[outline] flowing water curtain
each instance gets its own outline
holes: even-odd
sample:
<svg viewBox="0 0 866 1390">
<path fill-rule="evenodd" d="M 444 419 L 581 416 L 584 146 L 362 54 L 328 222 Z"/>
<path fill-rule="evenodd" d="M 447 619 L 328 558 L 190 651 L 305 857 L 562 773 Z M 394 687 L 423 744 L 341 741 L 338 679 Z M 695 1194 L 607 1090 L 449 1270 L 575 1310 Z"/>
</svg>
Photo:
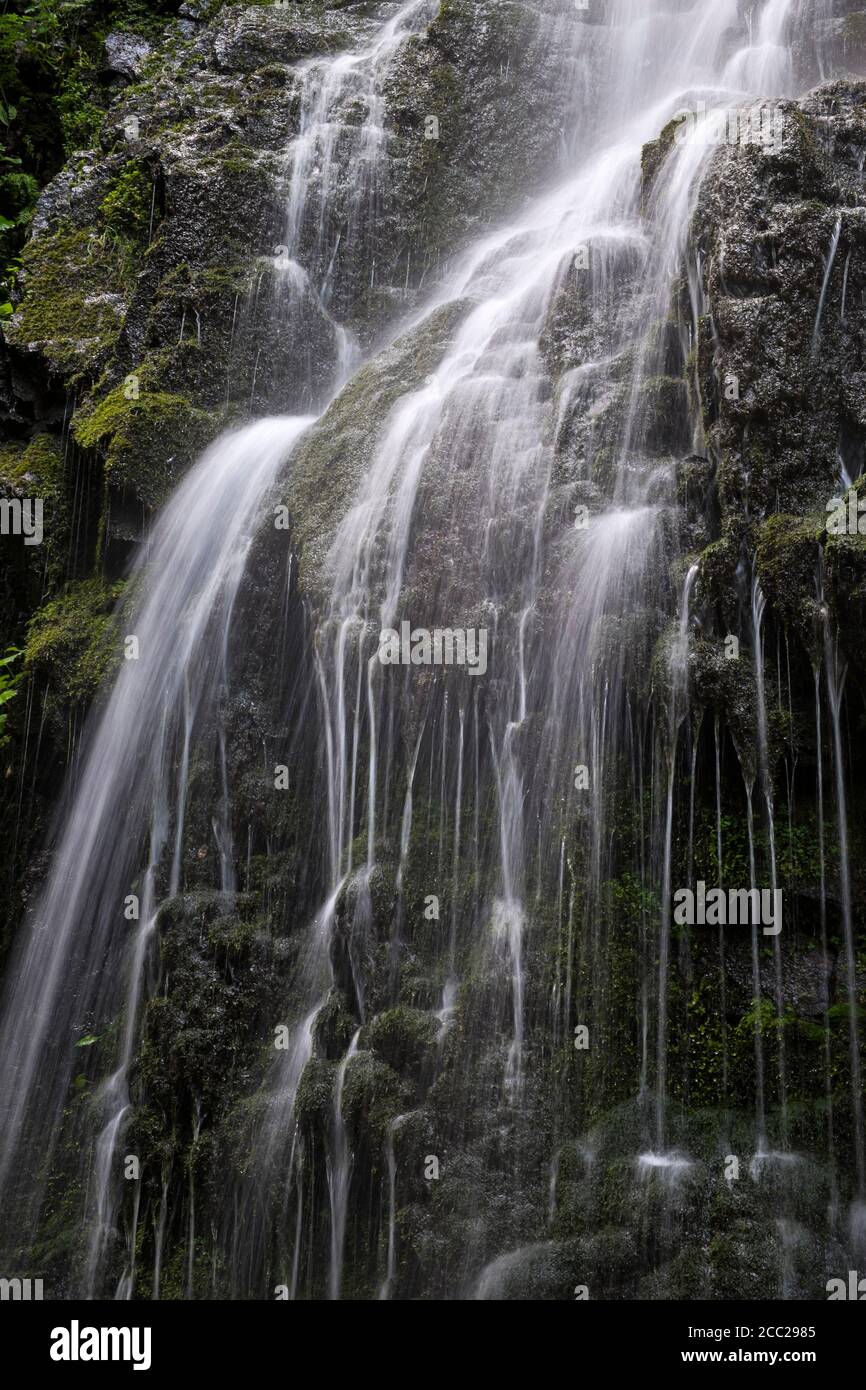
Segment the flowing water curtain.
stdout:
<svg viewBox="0 0 866 1390">
<path fill-rule="evenodd" d="M 376 288 L 381 229 L 393 220 L 393 193 L 389 182 L 391 132 L 387 122 L 385 86 L 402 48 L 437 13 L 433 0 L 410 0 L 385 10 L 385 22 L 371 19 L 369 41 L 342 54 L 305 60 L 297 69 L 298 128 L 284 155 L 285 216 L 282 241 L 275 247 L 270 269 L 273 278 L 272 327 L 277 342 L 287 341 L 294 364 L 291 381 L 282 383 L 282 406 L 307 410 L 321 407 L 361 361 L 357 321 L 359 301 Z"/>
<path fill-rule="evenodd" d="M 614 441 L 613 497 L 632 506 L 602 515 L 581 551 L 580 535 L 558 540 L 571 566 L 564 576 L 584 625 L 584 637 L 553 607 L 549 629 L 563 634 L 554 666 L 532 630 L 550 600 L 539 584 L 553 510 L 550 394 L 540 344 L 551 300 L 571 264 L 589 275 L 593 307 L 604 303 L 615 250 L 632 258 L 633 302 L 662 320 L 683 255 L 697 185 L 711 147 L 700 124 L 670 158 L 647 232 L 640 218 L 638 176 L 640 147 L 681 106 L 684 76 L 713 85 L 721 100 L 725 76 L 749 69 L 785 86 L 789 58 L 778 38 L 786 11 L 776 6 L 740 63 L 727 57 L 726 42 L 737 8 L 731 4 L 682 18 L 613 7 L 612 24 L 623 44 L 616 57 L 643 70 L 645 55 L 663 52 L 658 29 L 665 28 L 670 59 L 626 91 L 636 112 L 623 137 L 621 104 L 608 123 L 619 139 L 518 221 L 472 250 L 444 290 L 476 302 L 435 374 L 393 408 L 361 491 L 333 541 L 329 611 L 322 627 L 320 681 L 326 721 L 334 893 L 353 868 L 350 848 L 359 830 L 367 829 L 366 877 L 390 828 L 380 820 L 381 768 L 395 766 L 392 697 L 375 662 L 376 631 L 393 623 L 404 598 L 423 594 L 423 574 L 413 572 L 425 547 L 427 509 L 435 499 L 437 559 L 447 567 L 430 621 L 490 621 L 501 676 L 484 703 L 485 734 L 478 740 L 499 823 L 486 840 L 488 895 L 457 929 L 457 938 L 488 937 L 495 967 L 491 1016 L 511 1022 L 503 1068 L 504 1094 L 519 1100 L 524 1046 L 527 822 L 530 787 L 520 743 L 528 709 L 563 710 L 547 724 L 547 756 L 531 808 L 542 821 L 538 853 L 547 871 L 561 837 L 549 837 L 549 789 L 566 785 L 574 746 L 591 748 L 600 785 L 607 765 L 617 767 L 626 715 L 624 670 L 630 663 L 622 648 L 599 654 L 604 625 L 631 614 L 639 594 L 649 610 L 670 611 L 671 597 L 658 563 L 662 520 L 672 509 L 670 465 L 647 438 L 646 388 L 659 368 L 649 341 L 639 339 L 621 427 Z M 434 683 L 413 723 L 442 730 L 427 752 L 432 780 L 453 787 L 463 781 L 462 744 L 448 734 L 448 699 Z M 587 861 L 597 867 L 584 894 L 587 941 L 595 940 L 586 972 L 597 982 L 604 972 L 598 930 L 601 859 L 611 854 L 611 830 L 599 799 Z M 676 737 L 666 753 L 665 812 L 643 868 L 645 891 L 669 896 Z M 659 1018 L 656 1072 L 659 1148 L 665 1143 L 664 1115 L 667 969 L 664 947 L 656 984 L 643 987 Z M 635 344 L 633 331 L 620 327 L 604 369 Z M 581 690 L 562 701 L 561 684 L 571 666 Z M 699 306 L 694 304 L 680 336 L 692 334 Z M 647 594 L 647 582 L 661 584 L 656 598 Z M 474 461 L 471 476 L 460 465 L 469 456 Z M 458 983 L 449 967 L 445 990 Z M 469 701 L 457 713 L 464 728 Z M 671 726 L 675 737 L 685 710 Z"/>
<path fill-rule="evenodd" d="M 11 975 L 4 1016 L 3 1130 L 9 1137 L 2 1174 L 5 1190 L 17 1193 L 17 1214 L 7 1233 L 24 1240 L 35 1224 L 57 1142 L 88 1145 L 88 1129 L 95 1124 L 94 1159 L 87 1178 L 88 1288 L 97 1288 L 104 1247 L 114 1232 L 119 1191 L 117 1154 L 130 1108 L 129 1067 L 138 1044 L 138 1027 L 160 904 L 179 891 L 191 745 L 199 726 L 212 737 L 215 706 L 225 674 L 226 642 L 235 599 L 263 499 L 308 420 L 264 420 L 228 436 L 209 451 L 169 505 L 142 558 L 134 598 L 120 620 L 116 640 L 125 657 L 103 713 L 96 715 L 70 808 L 60 828 L 50 877 Z M 60 1127 L 74 1066 L 80 1061 L 75 1035 L 84 1021 L 105 1040 L 101 1053 L 115 1056 L 111 1072 L 93 1077 L 94 1097 L 76 1114 L 76 1132 L 70 1137 Z M 223 851 L 223 890 L 231 891 L 234 871 L 223 797 L 214 809 Z"/>
<path fill-rule="evenodd" d="M 93 745 L 59 845 L 52 874 L 6 1010 L 8 1075 L 3 1087 L 8 1133 L 22 1138 L 7 1148 L 2 1178 L 27 1192 L 20 1204 L 20 1240 L 35 1228 L 74 1061 L 68 1035 L 75 1018 L 91 1020 L 93 1030 L 108 1028 L 119 1004 L 117 1068 L 99 1080 L 89 1111 L 79 1119 L 85 1152 L 93 1134 L 94 1160 L 83 1195 L 84 1288 L 99 1291 L 105 1262 L 117 1238 L 120 1145 L 130 1113 L 129 1070 L 139 1045 L 141 1016 L 160 905 L 180 889 L 189 762 L 198 722 L 207 727 L 226 672 L 226 646 L 232 608 L 263 497 L 307 420 L 261 421 L 243 434 L 230 436 L 202 459 L 154 534 L 146 561 L 160 578 L 156 591 L 134 622 L 138 665 L 126 665 L 93 737 Z M 312 376 L 288 388 L 295 400 L 307 404 L 340 385 L 355 358 L 350 332 L 329 316 L 339 243 L 329 243 L 331 220 L 348 165 L 355 171 L 347 229 L 349 256 L 363 247 L 365 227 L 379 213 L 386 143 L 381 88 L 389 63 L 406 39 L 432 12 L 427 0 L 412 0 L 388 15 L 366 49 L 308 65 L 301 71 L 301 127 L 290 148 L 285 243 L 275 249 L 276 311 L 295 330 L 311 297 L 315 314 L 328 321 L 334 346 Z M 217 731 L 223 770 L 222 793 L 214 824 L 222 866 L 222 889 L 236 889 L 223 729 Z M 136 857 L 143 838 L 146 848 L 133 944 L 126 952 L 116 938 L 116 907 L 137 875 Z M 134 1284 L 137 1207 L 119 1291 L 131 1296 Z M 98 925 L 82 954 L 80 942 L 84 917 L 95 913 Z M 85 992 L 75 991 L 68 972 L 74 963 L 83 973 Z M 35 1184 L 21 1154 L 39 1154 Z M 122 854 L 112 847 L 118 823 L 126 824 Z M 38 925 L 43 915 L 60 926 L 50 939 Z M 124 758 L 117 763 L 112 750 L 118 737 Z M 82 808 L 94 804 L 100 811 L 86 820 Z M 174 786 L 175 758 L 180 757 L 180 782 Z"/>
</svg>

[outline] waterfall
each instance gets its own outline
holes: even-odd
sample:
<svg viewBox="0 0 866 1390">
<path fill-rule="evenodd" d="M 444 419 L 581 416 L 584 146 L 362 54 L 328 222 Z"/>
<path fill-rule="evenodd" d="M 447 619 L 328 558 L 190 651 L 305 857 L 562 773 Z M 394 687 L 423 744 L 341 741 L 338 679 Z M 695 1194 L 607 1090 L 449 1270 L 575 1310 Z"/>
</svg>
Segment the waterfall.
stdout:
<svg viewBox="0 0 866 1390">
<path fill-rule="evenodd" d="M 866 1140 L 864 1136 L 863 1101 L 861 1080 L 859 1010 L 857 995 L 855 954 L 847 805 L 841 720 L 842 696 L 845 678 L 844 666 L 840 671 L 838 653 L 834 644 L 826 614 L 824 612 L 824 665 L 832 738 L 832 757 L 835 779 L 839 848 L 839 879 L 841 898 L 844 951 L 845 985 L 847 995 L 852 1117 L 857 1186 L 857 1199 L 861 1209 L 866 1198 Z"/>
<path fill-rule="evenodd" d="M 789 27 L 797 8 L 797 0 L 767 0 L 760 12 L 756 32 L 750 14 L 750 43 L 732 57 L 726 69 L 725 78 L 733 86 L 760 95 L 785 95 L 790 89 L 792 67 L 790 53 L 786 40 Z"/>
<path fill-rule="evenodd" d="M 343 1097 L 347 1067 L 358 1050 L 360 1030 L 354 1035 L 347 1052 L 338 1069 L 334 1095 L 333 1134 L 333 1153 L 329 1173 L 329 1181 L 331 1205 L 331 1259 L 329 1275 L 329 1296 L 333 1299 L 339 1299 L 341 1288 L 349 1189 L 351 1177 L 352 1159 L 343 1111 Z"/>
<path fill-rule="evenodd" d="M 271 1297 L 414 1296 L 402 1233 L 448 1297 L 496 1298 L 559 1278 L 559 1220 L 571 1203 L 587 1226 L 604 1204 L 604 1163 L 579 1165 L 598 1140 L 619 1145 L 610 1167 L 642 1222 L 658 1216 L 657 1246 L 676 1245 L 678 1202 L 717 1165 L 719 1145 L 753 1143 L 752 1184 L 772 1157 L 793 1164 L 782 944 L 773 938 L 774 1053 L 767 1041 L 760 927 L 713 940 L 697 967 L 672 918 L 674 886 L 696 874 L 745 891 L 786 881 L 774 787 L 777 714 L 765 641 L 775 629 L 757 571 L 738 559 L 736 600 L 752 650 L 737 669 L 748 732 L 725 728 L 717 686 L 695 691 L 696 646 L 714 641 L 711 590 L 685 519 L 679 464 L 723 462 L 693 378 L 698 323 L 707 316 L 707 273 L 689 235 L 721 114 L 793 92 L 791 32 L 798 0 L 769 0 L 743 24 L 739 0 L 613 0 L 588 24 L 558 0 L 537 4 L 560 48 L 558 102 L 574 114 L 556 167 L 492 227 L 483 217 L 397 327 L 360 325 L 357 285 L 377 290 L 376 233 L 390 201 L 387 87 L 401 56 L 439 13 L 433 0 L 371 6 L 355 49 L 297 62 L 298 126 L 283 152 L 284 237 L 263 271 L 276 321 L 300 349 L 283 405 L 302 414 L 259 420 L 227 434 L 197 462 L 153 527 L 116 627 L 116 647 L 135 637 L 138 651 L 106 682 L 59 826 L 50 871 L 8 979 L 0 1028 L 0 1120 L 10 1139 L 0 1160 L 0 1200 L 16 1212 L 9 1250 L 25 1249 L 52 1177 L 55 1148 L 74 1140 L 82 1272 L 69 1281 L 91 1296 L 139 1297 L 142 1231 L 153 1246 L 151 1296 L 165 1291 L 169 1246 L 180 1240 L 184 1297 L 203 1296 L 196 1253 L 207 1248 L 211 1296 Z M 252 829 L 237 822 L 228 716 L 238 599 L 278 494 L 304 536 L 286 582 L 303 590 L 303 624 L 279 634 L 300 669 L 281 721 L 305 732 L 316 811 L 309 843 L 274 861 L 287 907 L 267 928 L 278 1000 L 253 1019 L 241 1099 L 222 1133 L 220 1198 L 208 1198 L 193 1169 L 160 1171 L 158 1200 L 127 1199 L 119 1175 L 125 1131 L 140 1099 L 136 1074 L 166 906 L 184 896 L 193 825 L 209 826 L 214 892 L 228 912 L 251 889 Z M 866 1200 L 856 953 L 844 738 L 844 671 L 826 621 L 814 673 L 822 944 L 826 971 L 830 827 L 825 818 L 823 679 L 833 768 L 858 1200 Z M 705 985 L 715 993 L 706 1028 L 718 1021 L 720 1135 L 698 1159 L 688 1121 L 691 1062 L 679 1044 Z M 483 636 L 485 660 L 385 659 L 383 638 L 408 633 Z M 600 77 L 591 121 L 568 85 L 596 61 Z M 834 1170 L 842 1165 L 833 1109 L 828 1007 L 823 1064 Z M 774 1217 L 788 1294 L 800 1228 Z M 62 1125 L 80 1049 L 91 1091 Z M 814 352 L 841 232 L 837 220 L 811 337 Z M 198 763 L 213 769 L 207 806 L 192 805 Z M 748 1069 L 745 1121 L 731 1122 L 732 1095 Z M 192 1149 L 211 1121 L 194 1098 Z M 302 532 L 311 497 L 322 509 L 315 535 Z M 744 993 L 743 1027 L 728 1016 Z"/>
<path fill-rule="evenodd" d="M 275 291 L 272 311 L 282 331 L 325 343 L 311 353 L 293 389 L 298 408 L 321 407 L 335 389 L 344 383 L 361 359 L 361 350 L 349 319 L 351 306 L 344 290 L 347 270 L 363 284 L 375 285 L 374 228 L 387 211 L 388 133 L 385 122 L 384 82 L 404 42 L 436 13 L 432 0 L 407 0 L 375 27 L 366 46 L 330 57 L 309 59 L 299 66 L 299 127 L 286 152 L 284 180 L 286 190 L 283 241 L 276 247 L 271 265 Z M 346 169 L 353 171 L 348 196 L 343 190 Z"/>
<path fill-rule="evenodd" d="M 396 1135 L 407 1118 L 404 1113 L 395 1117 L 389 1122 L 385 1150 L 388 1186 L 388 1216 L 386 1272 L 379 1294 L 380 1301 L 387 1301 L 391 1296 L 395 1281 L 397 1264 L 396 1221 L 397 1208 L 396 1195 L 397 1163 L 395 1149 Z"/>
<path fill-rule="evenodd" d="M 662 881 L 662 914 L 660 946 L 657 1015 L 656 1140 L 659 1151 L 663 1149 L 665 1138 L 667 1067 L 668 999 L 672 885 L 671 880 L 674 776 L 679 729 L 686 716 L 685 700 L 688 688 L 688 662 L 691 597 L 700 570 L 696 563 L 688 569 L 683 588 L 678 626 L 671 655 L 670 742 L 667 752 L 668 764 Z"/>
<path fill-rule="evenodd" d="M 206 726 L 225 679 L 226 648 L 235 599 L 264 498 L 310 420 L 278 418 L 262 420 L 226 436 L 206 453 L 166 509 L 141 558 L 131 601 L 121 616 L 115 640 L 119 649 L 135 637 L 137 657 L 123 661 L 104 710 L 98 715 L 55 849 L 51 872 L 9 977 L 3 1009 L 0 1105 L 6 1142 L 0 1174 L 5 1199 L 24 1229 L 41 1192 L 30 1180 L 44 1173 L 56 1141 L 76 1054 L 76 1034 L 86 1018 L 97 1033 L 109 1028 L 119 1010 L 123 1021 L 115 1043 L 106 1039 L 106 1067 L 92 1103 L 98 1128 L 88 1198 L 90 1217 L 89 1285 L 93 1288 L 118 1201 L 116 1160 L 129 1108 L 129 1069 L 137 1043 L 141 1001 L 162 903 L 180 888 L 180 852 L 188 787 L 188 748 L 192 724 Z M 27 1197 L 20 1195 L 22 1175 L 28 1179 Z M 179 811 L 173 828 L 170 808 Z"/>
<path fill-rule="evenodd" d="M 827 255 L 825 261 L 825 267 L 814 324 L 811 341 L 811 356 L 813 361 L 817 354 L 820 340 L 820 329 L 825 303 L 838 250 L 842 227 L 842 217 L 838 216 L 835 223 Z M 843 286 L 841 315 L 844 321 L 846 290 Z M 846 266 L 845 282 L 847 286 L 847 268 Z"/>
<path fill-rule="evenodd" d="M 767 821 L 768 854 L 771 889 L 775 894 L 777 886 L 777 864 L 773 777 L 770 761 L 767 700 L 765 686 L 765 659 L 763 637 L 763 621 L 765 609 L 765 600 L 759 584 L 755 579 L 752 590 L 752 622 L 754 643 L 758 760 Z M 787 1106 L 784 1032 L 780 1026 L 778 1042 L 779 1087 L 781 1107 L 781 1129 L 783 1146 L 787 1146 Z M 783 1013 L 782 955 L 779 935 L 773 941 L 776 1010 L 777 1018 L 781 1020 Z"/>
</svg>

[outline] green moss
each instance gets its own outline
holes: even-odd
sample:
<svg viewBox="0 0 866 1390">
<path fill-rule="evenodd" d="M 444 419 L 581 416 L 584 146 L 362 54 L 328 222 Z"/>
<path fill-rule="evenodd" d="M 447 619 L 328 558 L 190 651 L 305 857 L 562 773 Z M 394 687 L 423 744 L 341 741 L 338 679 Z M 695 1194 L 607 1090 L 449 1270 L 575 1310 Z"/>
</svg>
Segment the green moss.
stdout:
<svg viewBox="0 0 866 1390">
<path fill-rule="evenodd" d="M 378 1058 L 363 1050 L 348 1062 L 345 1072 L 343 1094 L 343 1116 L 350 1133 L 366 1135 L 374 1151 L 380 1151 L 386 1135 L 389 1121 L 408 1105 L 408 1095 L 394 1070 Z"/>
<path fill-rule="evenodd" d="M 334 1084 L 336 1069 L 333 1064 L 314 1057 L 310 1059 L 302 1074 L 298 1088 L 296 1111 L 299 1124 L 314 1134 L 327 1135 L 332 1120 Z"/>
<path fill-rule="evenodd" d="M 141 378 L 132 373 L 125 383 L 113 389 L 94 406 L 74 418 L 71 432 L 81 447 L 99 452 L 104 460 L 107 481 L 119 489 L 131 491 L 145 506 L 156 507 L 162 502 L 178 477 L 212 438 L 217 427 L 214 417 L 194 407 L 185 397 L 166 392 L 141 389 Z"/>
<path fill-rule="evenodd" d="M 82 56 L 81 62 L 65 80 L 57 99 L 57 107 L 62 130 L 64 151 L 68 156 L 76 151 L 94 146 L 105 114 L 104 108 L 95 101 L 93 97 L 99 97 L 98 75 L 95 65 Z"/>
<path fill-rule="evenodd" d="M 152 180 L 138 161 L 132 160 L 126 163 L 112 182 L 111 187 L 99 206 L 99 219 L 101 224 L 137 243 L 143 243 L 146 239 L 150 223 L 153 194 Z"/>
<path fill-rule="evenodd" d="M 364 1044 L 399 1073 L 417 1075 L 435 1047 L 439 1030 L 436 1019 L 430 1013 L 400 1006 L 377 1015 L 371 1023 L 364 1037 Z"/>
<path fill-rule="evenodd" d="M 101 236 L 83 231 L 64 230 L 49 237 L 38 237 L 25 248 L 22 258 L 23 301 L 4 329 L 12 345 L 40 344 L 48 360 L 61 372 L 93 371 L 116 341 L 122 322 L 122 314 L 134 273 L 128 246 L 106 230 Z"/>
<path fill-rule="evenodd" d="M 36 436 L 28 443 L 15 443 L 7 445 L 0 453 L 0 481 L 13 486 L 33 482 L 38 484 L 41 496 L 56 495 L 61 482 L 62 472 L 62 462 L 59 442 L 55 436 L 44 433 Z"/>
<path fill-rule="evenodd" d="M 124 588 L 123 583 L 107 584 L 101 579 L 90 579 L 72 586 L 60 597 L 48 603 L 30 620 L 25 648 L 25 671 L 40 675 L 50 684 L 53 700 L 71 704 L 89 703 L 120 649 L 113 632 L 111 614 Z"/>
<path fill-rule="evenodd" d="M 861 673 L 866 669 L 866 638 L 862 618 L 866 605 L 866 535 L 847 533 L 827 536 L 825 546 L 826 574 L 836 628 L 847 656 Z"/>
<path fill-rule="evenodd" d="M 0 656 L 0 749 L 9 741 L 5 731 L 7 720 L 7 712 L 3 707 L 17 697 L 18 687 L 22 679 L 22 672 L 13 669 L 20 660 L 22 653 L 18 649 L 10 647 Z"/>
<path fill-rule="evenodd" d="M 0 491 L 23 497 L 39 498 L 43 504 L 43 544 L 32 548 L 21 546 L 4 552 L 5 578 L 8 595 L 0 623 L 0 639 L 20 641 L 23 635 L 23 621 L 61 584 L 68 573 L 72 529 L 71 500 L 64 476 L 62 445 L 59 437 L 42 432 L 27 442 L 17 441 L 0 450 Z"/>
<path fill-rule="evenodd" d="M 251 1044 L 251 1026 L 272 989 L 269 942 L 256 923 L 227 912 L 225 901 L 215 894 L 187 894 L 167 905 L 160 918 L 160 957 L 167 990 L 149 1002 L 140 1064 L 143 1089 L 149 1104 L 167 1114 L 174 1112 L 178 1129 L 187 1126 L 192 1096 L 202 1097 L 210 1119 L 229 1101 L 229 1082 L 243 1048 Z"/>
<path fill-rule="evenodd" d="M 755 555 L 756 569 L 765 594 L 786 623 L 791 625 L 808 645 L 815 641 L 820 627 L 815 582 L 819 538 L 823 520 L 818 517 L 800 517 L 780 514 L 769 517 L 762 525 L 758 537 Z"/>
</svg>

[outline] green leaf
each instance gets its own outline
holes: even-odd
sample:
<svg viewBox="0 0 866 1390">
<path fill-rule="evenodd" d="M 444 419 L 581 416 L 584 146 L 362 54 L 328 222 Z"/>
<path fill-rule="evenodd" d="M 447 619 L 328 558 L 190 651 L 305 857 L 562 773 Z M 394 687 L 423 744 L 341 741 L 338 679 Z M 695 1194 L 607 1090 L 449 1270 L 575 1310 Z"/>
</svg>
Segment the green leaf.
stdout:
<svg viewBox="0 0 866 1390">
<path fill-rule="evenodd" d="M 87 1035 L 78 1041 L 75 1045 L 78 1048 L 90 1046 L 99 1041 L 99 1037 L 96 1035 Z"/>
</svg>

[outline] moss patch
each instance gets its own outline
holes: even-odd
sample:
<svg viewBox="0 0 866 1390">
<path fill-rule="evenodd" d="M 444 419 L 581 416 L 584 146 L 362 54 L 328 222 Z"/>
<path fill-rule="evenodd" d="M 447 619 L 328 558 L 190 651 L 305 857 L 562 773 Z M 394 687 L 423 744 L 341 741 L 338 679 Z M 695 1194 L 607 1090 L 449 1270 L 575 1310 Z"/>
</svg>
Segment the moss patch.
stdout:
<svg viewBox="0 0 866 1390">
<path fill-rule="evenodd" d="M 113 181 L 111 187 L 99 207 L 100 223 L 114 232 L 137 243 L 143 243 L 146 239 L 150 223 L 153 189 L 152 180 L 138 161 L 133 160 L 126 163 Z"/>
<path fill-rule="evenodd" d="M 196 409 L 185 397 L 167 392 L 142 390 L 139 377 L 132 373 L 125 383 L 112 390 L 94 407 L 73 420 L 72 432 L 80 447 L 99 451 L 104 460 L 107 481 L 122 490 L 129 490 L 147 507 L 154 508 L 162 502 L 179 476 L 216 433 L 217 423 L 207 412 Z"/>
<path fill-rule="evenodd" d="M 53 699 L 70 704 L 89 703 L 119 650 L 112 629 L 111 614 L 124 589 L 122 582 L 109 585 L 100 579 L 90 579 L 69 588 L 65 594 L 44 606 L 30 621 L 25 649 L 25 668 L 29 674 L 40 674 L 51 686 Z"/>
<path fill-rule="evenodd" d="M 815 581 L 818 552 L 818 541 L 822 527 L 822 519 L 816 516 L 812 519 L 780 514 L 768 518 L 761 527 L 756 548 L 756 567 L 765 593 L 786 623 L 791 624 L 809 647 L 819 628 L 819 615 Z"/>
<path fill-rule="evenodd" d="M 32 241 L 22 252 L 24 299 L 4 330 L 11 345 L 26 348 L 38 343 L 49 363 L 59 372 L 72 373 L 95 370 L 113 346 L 121 327 L 134 272 L 128 246 L 107 230 L 100 236 L 82 231 L 64 231 Z"/>
<path fill-rule="evenodd" d="M 26 444 L 20 443 L 9 444 L 0 453 L 0 482 L 16 487 L 37 483 L 43 497 L 56 494 L 61 483 L 62 466 L 59 442 L 54 436 L 44 433 L 36 436 Z"/>
</svg>

